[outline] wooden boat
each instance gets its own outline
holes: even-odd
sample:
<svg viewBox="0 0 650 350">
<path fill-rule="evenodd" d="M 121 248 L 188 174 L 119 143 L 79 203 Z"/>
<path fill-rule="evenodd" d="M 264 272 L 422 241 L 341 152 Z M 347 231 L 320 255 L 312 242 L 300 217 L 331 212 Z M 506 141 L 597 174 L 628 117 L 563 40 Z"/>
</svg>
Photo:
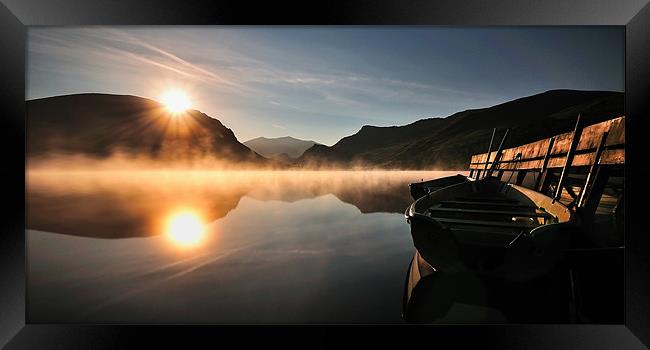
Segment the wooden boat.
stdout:
<svg viewBox="0 0 650 350">
<path fill-rule="evenodd" d="M 622 245 L 622 196 L 618 198 L 611 217 L 607 217 L 608 203 L 603 196 L 612 177 L 622 176 L 624 133 L 623 117 L 583 128 L 578 115 L 575 131 L 503 151 L 503 146 L 510 130 L 506 131 L 496 152 L 492 153 L 495 129 L 487 153 L 472 156 L 470 163 L 470 177 L 476 179 L 440 188 L 418 198 L 405 211 L 416 250 L 408 270 L 404 289 L 403 316 L 407 321 L 459 323 L 457 315 L 469 315 L 469 322 L 515 322 L 556 323 L 577 322 L 614 324 L 624 321 L 622 300 L 624 284 L 620 272 L 624 264 L 624 249 Z M 573 167 L 587 167 L 587 175 L 577 194 L 570 182 Z M 501 179 L 505 171 L 516 176 L 514 183 L 523 184 L 532 179 L 526 175 L 533 173 L 534 184 L 527 182 L 534 190 L 502 182 L 491 175 L 496 172 Z M 576 161 L 574 154 L 581 149 L 582 161 Z M 589 147 L 590 157 L 585 157 L 585 147 Z M 559 174 L 557 164 L 564 164 Z M 613 190 L 614 198 L 621 191 Z M 563 198 L 564 191 L 570 198 Z"/>
<path fill-rule="evenodd" d="M 471 180 L 473 180 L 464 175 L 458 174 L 456 175 L 450 176 L 427 181 L 417 182 L 409 184 L 410 193 L 413 199 L 416 200 L 423 196 L 440 189 L 448 186 L 453 185 Z"/>
<path fill-rule="evenodd" d="M 570 234 L 574 224 L 574 215 L 566 206 L 541 193 L 519 186 L 504 183 L 494 178 L 489 177 L 480 180 L 464 182 L 442 188 L 418 199 L 409 206 L 405 212 L 415 247 L 424 260 L 436 270 L 456 273 L 468 271 L 487 277 L 495 277 L 515 281 L 529 280 L 546 273 L 562 260 L 570 245 Z"/>
</svg>

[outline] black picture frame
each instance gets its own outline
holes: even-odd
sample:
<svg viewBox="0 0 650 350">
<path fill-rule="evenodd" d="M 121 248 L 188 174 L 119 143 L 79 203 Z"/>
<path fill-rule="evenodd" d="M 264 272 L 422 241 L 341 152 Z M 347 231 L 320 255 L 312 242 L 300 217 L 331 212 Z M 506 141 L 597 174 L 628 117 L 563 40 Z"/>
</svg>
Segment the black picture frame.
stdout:
<svg viewBox="0 0 650 350">
<path fill-rule="evenodd" d="M 648 208 L 643 183 L 649 174 L 645 167 L 644 127 L 650 114 L 650 6 L 645 0 L 607 1 L 600 0 L 504 1 L 370 1 L 279 3 L 274 2 L 149 0 L 2 0 L 0 7 L 0 125 L 2 193 L 3 202 L 0 249 L 0 344 L 10 349 L 25 348 L 88 348 L 101 349 L 163 345 L 188 346 L 205 342 L 216 347 L 232 342 L 240 346 L 245 343 L 308 347 L 321 343 L 332 346 L 349 345 L 405 345 L 416 340 L 422 346 L 462 348 L 469 345 L 505 349 L 643 349 L 650 346 L 650 242 L 643 220 Z M 125 325 L 25 324 L 25 72 L 26 26 L 57 25 L 143 25 L 217 25 L 323 25 L 451 25 L 455 26 L 514 25 L 610 25 L 625 26 L 626 39 L 625 66 L 626 153 L 625 292 L 625 325 L 488 325 L 376 326 L 372 325 L 264 326 L 131 326 Z"/>
</svg>

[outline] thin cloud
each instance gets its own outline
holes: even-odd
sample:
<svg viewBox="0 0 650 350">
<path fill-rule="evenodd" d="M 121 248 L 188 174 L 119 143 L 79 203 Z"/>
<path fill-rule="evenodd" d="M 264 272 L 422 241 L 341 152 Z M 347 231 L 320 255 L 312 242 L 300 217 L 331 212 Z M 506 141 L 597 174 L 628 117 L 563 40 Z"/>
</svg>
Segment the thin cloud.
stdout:
<svg viewBox="0 0 650 350">
<path fill-rule="evenodd" d="M 340 106 L 353 107 L 367 107 L 369 106 L 365 103 L 361 102 L 354 99 L 343 96 L 338 95 L 334 94 L 326 93 L 324 95 L 325 100 Z"/>
<path fill-rule="evenodd" d="M 148 43 L 124 32 L 116 30 L 110 30 L 117 35 L 121 35 L 135 43 L 139 44 L 143 47 L 163 55 L 184 66 L 190 68 L 208 76 L 216 80 L 217 82 L 229 85 L 234 86 L 240 87 L 240 85 L 213 72 L 183 59 L 176 55 L 170 52 Z"/>
<path fill-rule="evenodd" d="M 58 51 L 60 55 L 64 51 L 75 51 L 82 57 L 88 46 L 79 44 L 85 36 L 93 47 L 113 55 L 112 60 L 129 64 L 137 62 L 168 71 L 193 81 L 212 83 L 214 88 L 221 92 L 226 92 L 243 97 L 264 96 L 270 97 L 274 95 L 273 87 L 296 88 L 314 93 L 320 96 L 333 107 L 344 108 L 367 109 L 373 107 L 367 102 L 374 100 L 435 106 L 451 99 L 475 100 L 477 96 L 471 96 L 461 91 L 415 82 L 350 73 L 307 72 L 296 69 L 289 70 L 279 68 L 267 60 L 252 58 L 231 49 L 224 49 L 215 54 L 212 49 L 208 50 L 212 55 L 206 54 L 206 49 L 187 43 L 184 51 L 208 57 L 215 57 L 222 63 L 219 68 L 214 67 L 209 69 L 194 63 L 163 47 L 150 43 L 122 30 L 107 28 L 87 29 L 76 32 L 67 31 L 75 40 L 66 40 L 64 35 L 56 36 L 38 30 L 33 36 L 43 39 L 29 50 L 52 53 L 52 47 L 43 47 L 43 41 L 55 42 L 63 48 Z M 299 110 L 295 105 L 272 103 L 277 106 Z"/>
</svg>

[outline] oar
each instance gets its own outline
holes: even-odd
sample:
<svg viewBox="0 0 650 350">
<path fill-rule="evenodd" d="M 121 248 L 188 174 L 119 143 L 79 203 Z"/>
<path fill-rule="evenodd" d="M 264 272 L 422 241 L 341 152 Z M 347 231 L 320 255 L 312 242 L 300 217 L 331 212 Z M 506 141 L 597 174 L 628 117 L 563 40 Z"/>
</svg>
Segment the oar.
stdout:
<svg viewBox="0 0 650 350">
<path fill-rule="evenodd" d="M 487 154 L 486 163 L 485 161 L 484 176 L 487 171 L 492 148 L 493 142 L 497 128 L 493 128 L 493 132 L 491 138 Z"/>
<path fill-rule="evenodd" d="M 505 133 L 501 141 L 496 153 L 494 161 L 493 161 L 491 166 L 485 177 L 490 177 L 493 172 L 495 169 L 498 161 L 499 161 L 504 144 L 509 134 L 510 129 L 508 128 Z"/>
</svg>

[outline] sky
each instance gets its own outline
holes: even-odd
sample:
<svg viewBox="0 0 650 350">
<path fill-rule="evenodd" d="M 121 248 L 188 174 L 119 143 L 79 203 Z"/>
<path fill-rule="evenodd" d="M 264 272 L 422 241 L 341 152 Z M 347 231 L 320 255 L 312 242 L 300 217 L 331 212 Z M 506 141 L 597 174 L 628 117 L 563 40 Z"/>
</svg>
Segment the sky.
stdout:
<svg viewBox="0 0 650 350">
<path fill-rule="evenodd" d="M 192 103 L 192 107 L 218 119 L 233 131 L 241 142 L 260 136 L 271 137 L 291 136 L 330 145 L 368 125 L 386 126 L 407 124 L 423 118 L 444 117 L 466 109 L 486 107 L 553 89 L 603 90 L 624 91 L 624 32 L 622 27 L 263 27 L 182 26 L 148 27 L 131 26 L 94 27 L 32 27 L 28 28 L 27 67 L 27 99 L 88 92 L 135 95 L 158 100 L 169 88 L 185 91 Z"/>
</svg>

